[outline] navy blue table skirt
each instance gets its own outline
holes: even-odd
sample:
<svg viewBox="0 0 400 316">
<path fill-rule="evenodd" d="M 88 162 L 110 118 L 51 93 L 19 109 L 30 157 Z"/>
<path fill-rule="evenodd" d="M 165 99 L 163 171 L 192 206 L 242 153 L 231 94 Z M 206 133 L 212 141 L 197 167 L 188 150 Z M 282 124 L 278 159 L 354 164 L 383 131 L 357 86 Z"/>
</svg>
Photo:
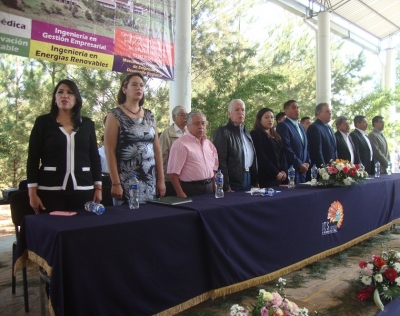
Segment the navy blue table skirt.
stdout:
<svg viewBox="0 0 400 316">
<path fill-rule="evenodd" d="M 344 249 L 385 229 L 400 218 L 400 174 L 369 180 L 364 184 L 349 187 L 315 188 L 305 185 L 298 185 L 293 191 L 279 186 L 280 193 L 273 197 L 251 196 L 243 192 L 225 194 L 225 199 L 216 199 L 211 195 L 193 197 L 193 203 L 182 204 L 173 207 L 153 204 L 141 205 L 138 210 L 129 210 L 127 206 L 109 207 L 103 215 L 99 216 L 83 211 L 72 217 L 59 217 L 46 214 L 27 216 L 22 226 L 15 259 L 18 267 L 33 262 L 45 268 L 51 275 L 50 299 L 52 312 L 57 315 L 131 315 L 174 314 L 209 298 L 227 294 L 265 282 Z M 339 209 L 337 218 L 340 222 L 330 222 L 328 218 L 329 209 Z"/>
</svg>

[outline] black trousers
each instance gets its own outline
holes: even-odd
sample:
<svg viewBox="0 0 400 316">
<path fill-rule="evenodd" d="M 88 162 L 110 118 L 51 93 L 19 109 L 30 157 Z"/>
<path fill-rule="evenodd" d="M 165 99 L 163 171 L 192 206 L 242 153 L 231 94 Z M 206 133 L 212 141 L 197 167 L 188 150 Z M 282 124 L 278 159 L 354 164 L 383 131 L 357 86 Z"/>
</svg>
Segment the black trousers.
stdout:
<svg viewBox="0 0 400 316">
<path fill-rule="evenodd" d="M 46 210 L 40 212 L 49 212 L 57 210 L 69 211 L 72 210 L 83 209 L 86 202 L 92 201 L 93 197 L 93 190 L 65 190 L 67 191 L 61 190 L 52 191 L 48 190 L 42 190 L 38 189 L 37 193 L 43 204 Z"/>
<path fill-rule="evenodd" d="M 210 183 L 206 184 L 202 184 L 190 182 L 186 182 L 180 181 L 181 186 L 183 190 L 187 196 L 192 196 L 204 194 L 209 193 L 213 193 L 213 182 L 211 181 Z"/>
</svg>

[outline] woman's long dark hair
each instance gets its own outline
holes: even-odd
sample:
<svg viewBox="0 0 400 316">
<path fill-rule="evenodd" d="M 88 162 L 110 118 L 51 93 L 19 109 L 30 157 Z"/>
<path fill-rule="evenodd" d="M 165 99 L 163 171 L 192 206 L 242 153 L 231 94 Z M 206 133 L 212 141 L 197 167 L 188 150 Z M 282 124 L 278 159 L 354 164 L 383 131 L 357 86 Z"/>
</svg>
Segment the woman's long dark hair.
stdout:
<svg viewBox="0 0 400 316">
<path fill-rule="evenodd" d="M 64 79 L 59 82 L 56 86 L 53 92 L 53 94 L 50 114 L 52 115 L 55 120 L 56 120 L 58 113 L 59 109 L 56 103 L 56 94 L 58 89 L 61 84 L 66 84 L 73 93 L 76 99 L 76 103 L 72 109 L 73 116 L 72 117 L 72 123 L 75 131 L 78 129 L 81 123 L 82 98 L 80 94 L 79 90 L 76 84 L 72 81 L 68 79 Z"/>
<path fill-rule="evenodd" d="M 281 140 L 281 139 L 280 135 L 276 132 L 275 128 L 273 126 L 270 130 L 270 133 L 268 133 L 262 125 L 261 122 L 261 120 L 263 116 L 266 112 L 271 112 L 273 117 L 274 117 L 274 113 L 272 109 L 268 108 L 263 108 L 258 111 L 254 125 L 254 130 L 260 130 L 264 132 L 271 138 L 271 137 L 277 139 L 277 140 Z"/>
<path fill-rule="evenodd" d="M 122 104 L 125 103 L 126 99 L 126 95 L 123 91 L 122 88 L 127 88 L 129 82 L 132 77 L 136 76 L 141 78 L 144 83 L 144 79 L 143 75 L 137 72 L 135 72 L 126 76 L 122 82 L 122 83 L 117 95 L 118 104 Z M 145 101 L 145 97 L 143 92 L 143 96 L 142 98 L 139 102 L 139 106 L 142 107 Z"/>
</svg>

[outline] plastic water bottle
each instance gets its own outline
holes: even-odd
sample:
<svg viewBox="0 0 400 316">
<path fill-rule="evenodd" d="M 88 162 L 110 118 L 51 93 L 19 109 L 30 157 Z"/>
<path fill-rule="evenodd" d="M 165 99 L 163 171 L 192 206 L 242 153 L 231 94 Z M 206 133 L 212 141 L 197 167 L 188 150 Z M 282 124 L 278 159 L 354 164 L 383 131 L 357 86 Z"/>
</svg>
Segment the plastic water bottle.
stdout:
<svg viewBox="0 0 400 316">
<path fill-rule="evenodd" d="M 293 165 L 290 165 L 290 168 L 288 170 L 288 180 L 289 180 L 288 184 L 288 188 L 290 189 L 294 189 L 295 187 L 295 181 L 294 183 L 295 177 L 295 168 L 294 170 Z"/>
<path fill-rule="evenodd" d="M 216 189 L 215 192 L 215 198 L 222 198 L 224 197 L 223 184 L 223 175 L 220 169 L 219 168 L 215 176 Z"/>
<path fill-rule="evenodd" d="M 92 212 L 98 215 L 100 215 L 104 213 L 105 209 L 104 205 L 97 203 L 96 203 L 89 201 L 90 202 L 86 202 L 84 207 L 86 211 Z"/>
<path fill-rule="evenodd" d="M 380 163 L 378 160 L 375 165 L 375 177 L 380 177 Z"/>
<path fill-rule="evenodd" d="M 273 196 L 277 193 L 276 192 L 273 188 L 267 188 L 269 189 L 265 189 L 264 195 L 267 196 Z"/>
<path fill-rule="evenodd" d="M 138 209 L 139 207 L 139 182 L 137 178 L 136 179 L 136 174 L 132 174 L 132 176 L 130 180 L 129 181 L 129 208 L 132 209 Z"/>
<path fill-rule="evenodd" d="M 318 167 L 317 169 L 316 164 L 313 164 L 312 168 L 311 169 L 311 186 L 317 186 L 317 181 L 318 171 Z"/>
<path fill-rule="evenodd" d="M 387 170 L 387 174 L 390 175 L 392 174 L 392 165 L 390 161 L 388 163 Z"/>
</svg>

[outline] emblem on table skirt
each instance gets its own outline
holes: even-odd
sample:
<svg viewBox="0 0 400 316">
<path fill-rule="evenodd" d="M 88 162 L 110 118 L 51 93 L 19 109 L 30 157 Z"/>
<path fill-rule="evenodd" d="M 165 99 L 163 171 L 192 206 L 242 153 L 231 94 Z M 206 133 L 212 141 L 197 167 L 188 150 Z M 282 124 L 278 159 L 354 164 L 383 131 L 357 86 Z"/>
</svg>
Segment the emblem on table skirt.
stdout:
<svg viewBox="0 0 400 316">
<path fill-rule="evenodd" d="M 327 218 L 331 224 L 337 223 L 337 228 L 340 228 L 343 222 L 344 217 L 344 213 L 342 204 L 338 201 L 334 201 L 330 206 L 328 210 L 328 214 Z"/>
</svg>

